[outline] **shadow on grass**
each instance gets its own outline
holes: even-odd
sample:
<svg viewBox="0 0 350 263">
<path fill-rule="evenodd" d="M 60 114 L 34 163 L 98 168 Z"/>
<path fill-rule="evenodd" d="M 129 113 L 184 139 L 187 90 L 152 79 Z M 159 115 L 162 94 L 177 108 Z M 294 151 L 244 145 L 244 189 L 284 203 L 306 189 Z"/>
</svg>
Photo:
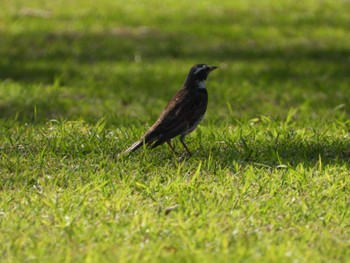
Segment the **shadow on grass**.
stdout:
<svg viewBox="0 0 350 263">
<path fill-rule="evenodd" d="M 85 79 L 88 73 L 82 74 L 82 66 L 94 67 L 98 63 L 104 62 L 121 63 L 134 63 L 135 56 L 141 55 L 145 61 L 172 60 L 191 60 L 195 63 L 201 61 L 221 61 L 225 63 L 244 61 L 252 62 L 261 61 L 267 65 L 266 69 L 258 73 L 245 72 L 245 79 L 263 79 L 269 81 L 284 81 L 291 80 L 295 82 L 306 81 L 319 81 L 326 73 L 329 80 L 342 81 L 349 79 L 349 65 L 350 49 L 335 50 L 322 47 L 316 48 L 311 45 L 292 45 L 287 48 L 273 48 L 254 44 L 248 45 L 242 42 L 232 41 L 223 38 L 219 39 L 203 38 L 188 34 L 173 33 L 165 33 L 152 29 L 128 28 L 120 29 L 103 33 L 71 33 L 67 32 L 55 33 L 45 33 L 12 34 L 0 33 L 0 39 L 2 39 L 2 47 L 0 51 L 0 80 L 10 80 L 31 85 L 51 85 L 58 76 L 64 84 L 79 83 Z M 49 119 L 59 117 L 66 118 L 69 110 L 64 103 L 47 93 L 45 98 L 38 100 L 33 103 L 29 101 L 8 100 L 0 101 L 0 118 L 6 119 L 16 114 L 21 115 L 24 122 L 33 119 L 34 105 L 41 109 L 39 115 L 35 117 L 38 121 L 45 121 Z M 316 69 L 311 74 L 302 70 L 296 71 L 291 70 L 297 62 L 301 63 L 306 61 Z M 109 83 L 109 87 L 119 87 L 116 79 Z M 149 96 L 149 90 L 143 89 L 137 92 L 142 92 L 145 97 Z M 75 87 L 73 92 L 79 93 L 79 87 Z M 328 95 L 332 96 L 332 91 L 327 91 Z M 108 89 L 108 87 L 99 87 L 99 89 Z M 123 76 L 115 76 L 119 79 Z"/>
<path fill-rule="evenodd" d="M 242 149 L 238 150 L 236 146 L 230 146 L 226 144 L 220 147 L 215 146 L 210 149 L 210 154 L 215 161 L 223 167 L 230 167 L 236 162 L 244 166 L 248 164 L 264 168 L 275 168 L 284 169 L 290 167 L 296 167 L 301 164 L 308 167 L 313 167 L 317 165 L 332 165 L 336 164 L 350 166 L 350 141 L 348 140 L 328 142 L 328 141 L 321 142 L 309 141 L 281 141 L 277 147 L 269 145 L 269 142 L 263 142 L 258 146 L 247 149 Z M 209 158 L 209 153 L 202 152 L 195 154 L 199 157 Z M 206 151 L 204 149 L 200 151 Z"/>
<path fill-rule="evenodd" d="M 222 61 L 226 62 L 242 60 L 267 60 L 282 60 L 286 63 L 298 61 L 310 61 L 319 65 L 333 63 L 337 65 L 337 69 L 329 73 L 336 79 L 348 78 L 349 74 L 348 68 L 350 53 L 350 49 L 334 50 L 330 48 L 316 48 L 312 45 L 296 45 L 285 48 L 271 48 L 271 47 L 232 41 L 228 39 L 214 40 L 198 38 L 192 35 L 171 33 L 162 33 L 155 31 L 148 31 L 136 33 L 130 29 L 119 32 L 93 33 L 80 34 L 76 33 L 37 33 L 14 35 L 0 34 L 3 43 L 0 52 L 1 57 L 0 64 L 0 80 L 11 79 L 18 81 L 37 83 L 52 83 L 55 76 L 60 76 L 66 73 L 69 79 L 79 76 L 79 70 L 68 64 L 72 63 L 92 65 L 98 62 L 109 61 L 117 63 L 121 61 L 134 62 L 135 56 L 140 55 L 147 61 L 162 59 L 191 59 L 195 62 L 202 61 Z M 281 68 L 265 71 L 264 75 L 271 79 L 283 79 L 303 77 L 288 74 L 288 70 Z"/>
<path fill-rule="evenodd" d="M 13 120 L 21 122 L 33 122 L 44 123 L 52 119 L 59 119 L 63 117 L 69 111 L 65 105 L 59 101 L 55 101 L 55 98 L 47 98 L 35 99 L 35 101 L 30 101 L 12 100 L 5 103 L 0 103 L 0 118 Z"/>
</svg>

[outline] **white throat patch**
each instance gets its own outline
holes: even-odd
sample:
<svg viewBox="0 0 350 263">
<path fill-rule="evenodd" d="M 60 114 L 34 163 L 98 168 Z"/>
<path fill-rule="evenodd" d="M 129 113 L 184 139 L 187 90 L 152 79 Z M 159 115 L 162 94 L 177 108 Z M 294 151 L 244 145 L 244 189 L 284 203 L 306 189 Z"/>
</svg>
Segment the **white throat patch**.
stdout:
<svg viewBox="0 0 350 263">
<path fill-rule="evenodd" d="M 205 89 L 206 87 L 206 81 L 204 80 L 200 81 L 198 81 L 197 84 L 197 88 L 201 89 Z"/>
</svg>

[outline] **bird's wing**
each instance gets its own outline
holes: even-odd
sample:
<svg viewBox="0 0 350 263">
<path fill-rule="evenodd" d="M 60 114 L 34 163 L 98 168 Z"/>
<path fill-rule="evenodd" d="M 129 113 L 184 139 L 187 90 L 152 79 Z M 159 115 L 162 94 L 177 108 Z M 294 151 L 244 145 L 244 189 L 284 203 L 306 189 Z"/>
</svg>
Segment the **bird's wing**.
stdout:
<svg viewBox="0 0 350 263">
<path fill-rule="evenodd" d="M 150 129 L 150 137 L 154 137 L 153 141 L 157 140 L 156 145 L 162 144 L 172 138 L 181 134 L 187 130 L 193 122 L 195 122 L 205 113 L 207 100 L 203 101 L 201 96 L 207 96 L 206 92 L 201 95 L 188 94 L 193 91 L 181 89 L 168 104 L 163 112 L 159 118 L 156 122 Z M 205 107 L 200 103 L 205 102 Z"/>
</svg>

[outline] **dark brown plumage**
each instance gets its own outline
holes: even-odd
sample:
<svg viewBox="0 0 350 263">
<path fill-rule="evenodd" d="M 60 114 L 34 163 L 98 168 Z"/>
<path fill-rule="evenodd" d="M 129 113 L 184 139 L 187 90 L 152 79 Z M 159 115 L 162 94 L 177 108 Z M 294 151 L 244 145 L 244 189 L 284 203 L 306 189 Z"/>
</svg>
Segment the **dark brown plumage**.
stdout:
<svg viewBox="0 0 350 263">
<path fill-rule="evenodd" d="M 184 85 L 170 101 L 163 111 L 158 119 L 141 138 L 126 150 L 124 154 L 134 151 L 141 147 L 144 143 L 147 147 L 154 148 L 166 142 L 168 143 L 172 150 L 173 150 L 170 140 L 175 137 L 180 135 L 180 141 L 190 155 L 191 153 L 184 141 L 186 135 L 194 130 L 203 118 L 206 111 L 208 99 L 208 94 L 205 85 L 206 79 L 210 72 L 217 68 L 216 66 L 211 67 L 204 64 L 199 64 L 192 67 Z"/>
</svg>

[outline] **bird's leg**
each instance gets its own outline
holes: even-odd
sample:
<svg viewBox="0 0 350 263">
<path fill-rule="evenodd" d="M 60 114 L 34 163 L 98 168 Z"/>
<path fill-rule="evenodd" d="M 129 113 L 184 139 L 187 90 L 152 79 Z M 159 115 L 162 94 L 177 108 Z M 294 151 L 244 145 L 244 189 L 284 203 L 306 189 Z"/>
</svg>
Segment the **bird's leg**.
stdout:
<svg viewBox="0 0 350 263">
<path fill-rule="evenodd" d="M 192 156 L 192 154 L 186 145 L 184 139 L 185 141 L 185 135 L 181 135 L 180 137 L 180 141 L 182 145 L 183 145 L 187 152 L 189 156 Z"/>
<path fill-rule="evenodd" d="M 173 144 L 172 145 L 171 140 L 170 140 L 168 141 L 167 142 L 167 143 L 173 153 L 175 153 L 175 148 Z"/>
</svg>

